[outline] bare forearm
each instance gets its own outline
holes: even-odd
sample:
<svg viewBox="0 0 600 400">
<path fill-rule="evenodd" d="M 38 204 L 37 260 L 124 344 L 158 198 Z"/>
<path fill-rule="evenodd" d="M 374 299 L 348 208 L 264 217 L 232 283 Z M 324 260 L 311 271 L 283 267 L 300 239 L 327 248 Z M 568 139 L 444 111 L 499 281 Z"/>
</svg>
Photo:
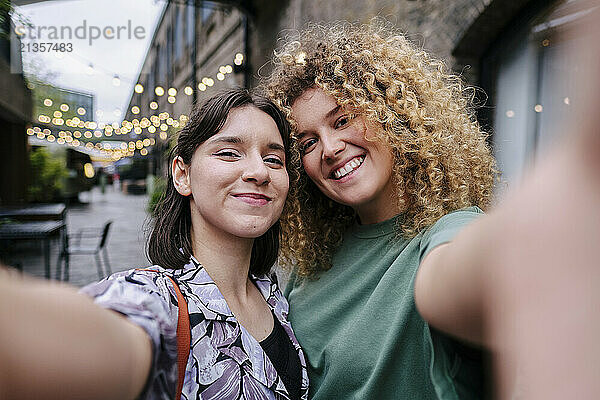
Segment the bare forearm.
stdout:
<svg viewBox="0 0 600 400">
<path fill-rule="evenodd" d="M 137 396 L 143 386 L 150 364 L 151 353 L 149 338 L 140 328 L 130 323 L 115 313 L 98 307 L 88 298 L 69 287 L 30 279 L 25 281 L 0 276 L 0 399 L 30 399 L 34 398 L 57 399 L 131 399 Z"/>
<path fill-rule="evenodd" d="M 499 398 L 509 398 L 514 387 L 514 378 L 517 373 L 521 381 L 519 390 L 526 392 L 526 398 L 592 398 L 600 392 L 598 369 L 600 354 L 596 343 L 600 333 L 600 324 L 597 314 L 600 304 L 600 151 L 583 145 L 598 140 L 592 136 L 585 136 L 548 157 L 525 180 L 522 186 L 507 196 L 497 209 L 466 228 L 448 245 L 433 250 L 423 262 L 415 287 L 416 302 L 425 319 L 441 330 L 467 340 L 485 344 L 495 355 L 496 389 Z M 547 382 L 562 382 L 554 387 Z"/>
<path fill-rule="evenodd" d="M 421 263 L 415 284 L 415 296 L 416 304 L 422 316 L 429 324 L 446 333 L 466 341 L 477 344 L 485 344 L 485 321 L 484 317 L 486 306 L 487 281 L 484 270 L 481 266 L 491 257 L 496 244 L 493 235 L 496 229 L 493 219 L 489 216 L 484 216 L 463 229 L 452 242 L 433 249 Z"/>
</svg>

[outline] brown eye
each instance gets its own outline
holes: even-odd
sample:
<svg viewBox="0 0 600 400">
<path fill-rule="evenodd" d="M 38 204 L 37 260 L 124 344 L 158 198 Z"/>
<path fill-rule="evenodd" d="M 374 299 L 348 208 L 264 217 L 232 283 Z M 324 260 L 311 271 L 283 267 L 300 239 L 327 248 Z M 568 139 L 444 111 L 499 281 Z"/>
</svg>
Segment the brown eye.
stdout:
<svg viewBox="0 0 600 400">
<path fill-rule="evenodd" d="M 239 158 L 239 154 L 235 153 L 237 152 L 229 151 L 222 151 L 215 153 L 212 155 L 226 159 L 235 159 Z"/>
<path fill-rule="evenodd" d="M 267 157 L 263 160 L 267 163 L 274 164 L 278 166 L 284 166 L 283 161 L 276 157 Z"/>
<path fill-rule="evenodd" d="M 343 127 L 349 123 L 351 119 L 350 116 L 346 115 L 343 115 L 335 121 L 334 128 L 338 129 Z"/>
<path fill-rule="evenodd" d="M 317 141 L 315 138 L 311 138 L 301 143 L 300 147 L 300 151 L 302 155 L 304 155 L 308 153 L 312 148 Z"/>
</svg>

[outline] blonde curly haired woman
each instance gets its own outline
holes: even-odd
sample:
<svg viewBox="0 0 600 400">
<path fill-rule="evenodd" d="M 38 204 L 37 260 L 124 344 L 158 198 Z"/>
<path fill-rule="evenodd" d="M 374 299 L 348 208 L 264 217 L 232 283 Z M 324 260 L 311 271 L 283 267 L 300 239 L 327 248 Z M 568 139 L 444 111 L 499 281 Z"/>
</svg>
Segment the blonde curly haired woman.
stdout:
<svg viewBox="0 0 600 400">
<path fill-rule="evenodd" d="M 349 24 L 313 25 L 286 41 L 275 53 L 273 73 L 264 84 L 265 93 L 283 109 L 292 124 L 295 147 L 293 163 L 301 172 L 294 192 L 290 192 L 291 206 L 282 218 L 283 253 L 287 262 L 295 265 L 286 293 L 291 306 L 289 317 L 308 358 L 311 398 L 404 399 L 474 399 L 483 397 L 482 352 L 432 328 L 428 323 L 475 341 L 480 328 L 467 320 L 450 319 L 457 313 L 444 302 L 450 293 L 438 292 L 437 269 L 452 267 L 443 265 L 444 253 L 459 230 L 479 217 L 490 204 L 497 171 L 490 149 L 471 109 L 471 93 L 458 76 L 448 73 L 443 63 L 419 49 L 387 23 L 376 20 L 368 25 Z"/>
</svg>

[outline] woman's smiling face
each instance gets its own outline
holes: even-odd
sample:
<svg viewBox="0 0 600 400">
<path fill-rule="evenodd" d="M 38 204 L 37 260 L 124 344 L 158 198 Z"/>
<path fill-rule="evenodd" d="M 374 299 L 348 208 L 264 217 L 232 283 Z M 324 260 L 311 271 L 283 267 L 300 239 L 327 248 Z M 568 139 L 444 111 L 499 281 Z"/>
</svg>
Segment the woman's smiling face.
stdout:
<svg viewBox="0 0 600 400">
<path fill-rule="evenodd" d="M 363 117 L 356 117 L 337 104 L 336 100 L 321 89 L 315 88 L 305 91 L 292 105 L 292 116 L 297 125 L 299 145 L 301 149 L 303 166 L 307 174 L 325 195 L 335 201 L 353 208 L 358 214 L 363 224 L 376 223 L 390 218 L 398 213 L 393 176 L 394 158 L 390 148 L 376 140 L 370 141 L 365 137 L 374 137 L 374 133 L 366 125 Z"/>
<path fill-rule="evenodd" d="M 269 115 L 253 106 L 244 106 L 231 110 L 223 127 L 219 132 L 202 143 L 196 150 L 189 165 L 184 164 L 185 172 L 182 176 L 184 185 L 175 184 L 181 194 L 192 195 L 191 202 L 192 225 L 195 232 L 216 235 L 226 234 L 246 238 L 256 238 L 265 233 L 279 218 L 283 208 L 289 187 L 289 181 L 285 163 L 285 152 L 281 135 L 274 121 Z M 176 176 L 176 162 L 174 161 L 174 176 Z"/>
</svg>

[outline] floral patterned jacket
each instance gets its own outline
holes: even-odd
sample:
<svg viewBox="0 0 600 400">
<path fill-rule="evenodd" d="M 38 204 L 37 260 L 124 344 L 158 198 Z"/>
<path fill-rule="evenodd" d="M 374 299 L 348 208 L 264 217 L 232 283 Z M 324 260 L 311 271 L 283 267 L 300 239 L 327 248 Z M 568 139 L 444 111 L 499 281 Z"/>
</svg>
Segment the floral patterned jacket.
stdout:
<svg viewBox="0 0 600 400">
<path fill-rule="evenodd" d="M 172 276 L 177 282 L 188 304 L 192 343 L 187 365 L 181 399 L 289 399 L 289 395 L 280 377 L 260 345 L 236 319 L 216 285 L 199 262 L 192 257 L 189 263 L 181 270 L 170 270 L 157 266 L 149 267 L 159 273 L 135 269 L 116 273 L 102 281 L 85 286 L 81 291 L 92 297 L 97 304 L 120 313 L 143 328 L 153 340 L 153 366 L 141 399 L 173 399 L 177 380 L 177 354 L 176 333 L 178 313 L 177 300 L 173 285 L 166 275 Z M 267 277 L 250 276 L 297 349 L 302 368 L 302 399 L 308 399 L 308 381 L 305 358 L 287 318 L 289 306 L 276 284 Z"/>
</svg>

